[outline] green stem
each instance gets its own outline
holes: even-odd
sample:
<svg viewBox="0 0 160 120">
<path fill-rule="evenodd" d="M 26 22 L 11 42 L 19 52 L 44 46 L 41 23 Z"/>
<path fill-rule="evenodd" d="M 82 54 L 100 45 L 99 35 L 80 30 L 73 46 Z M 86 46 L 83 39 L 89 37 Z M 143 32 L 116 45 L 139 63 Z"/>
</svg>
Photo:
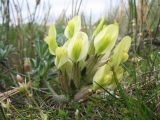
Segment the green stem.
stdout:
<svg viewBox="0 0 160 120">
<path fill-rule="evenodd" d="M 63 102 L 67 102 L 68 100 L 66 96 L 62 95 L 58 95 L 50 85 L 48 81 L 44 80 L 43 81 L 45 85 L 49 90 L 52 94 L 53 98 L 55 102 L 61 102 L 59 103 Z"/>
<path fill-rule="evenodd" d="M 0 106 L 0 116 L 2 120 L 6 120 L 6 117 L 3 109 L 1 105 Z"/>
<path fill-rule="evenodd" d="M 66 72 L 66 69 L 62 70 L 59 72 L 59 78 L 61 85 L 62 88 L 65 93 L 68 93 L 69 91 L 69 83 L 70 85 L 69 81 L 69 77 Z"/>
<path fill-rule="evenodd" d="M 75 63 L 73 67 L 73 77 L 74 83 L 76 87 L 76 88 L 80 88 L 80 81 L 81 77 L 80 68 L 78 63 Z"/>
<path fill-rule="evenodd" d="M 92 58 L 88 60 L 87 65 L 88 63 L 87 70 L 87 74 L 86 78 L 88 82 L 91 82 L 92 80 L 93 75 L 94 77 L 95 71 L 95 66 L 97 62 L 98 58 L 98 56 L 93 56 Z"/>
</svg>

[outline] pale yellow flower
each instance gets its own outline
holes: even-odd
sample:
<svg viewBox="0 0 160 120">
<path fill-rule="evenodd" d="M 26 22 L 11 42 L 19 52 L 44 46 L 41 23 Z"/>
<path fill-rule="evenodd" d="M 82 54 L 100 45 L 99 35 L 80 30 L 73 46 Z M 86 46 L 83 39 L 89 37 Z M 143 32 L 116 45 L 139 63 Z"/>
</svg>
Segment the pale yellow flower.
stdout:
<svg viewBox="0 0 160 120">
<path fill-rule="evenodd" d="M 89 45 L 88 37 L 86 33 L 82 32 L 80 32 L 74 37 L 73 38 L 69 43 L 68 46 L 68 54 L 72 61 L 77 62 L 83 59 L 87 56 Z"/>
<path fill-rule="evenodd" d="M 80 31 L 81 27 L 81 20 L 80 16 L 77 16 L 73 17 L 69 22 L 68 20 L 68 25 L 67 26 L 64 33 L 67 38 L 70 39 Z"/>
<path fill-rule="evenodd" d="M 95 53 L 99 55 L 102 54 L 109 54 L 114 46 L 116 41 L 118 37 L 119 29 L 119 27 L 117 23 L 113 24 L 111 24 L 107 26 L 104 27 L 98 34 L 95 38 L 94 41 Z"/>
<path fill-rule="evenodd" d="M 56 37 L 56 29 L 54 24 L 49 27 L 48 35 L 45 39 L 45 42 L 48 44 L 49 48 L 49 52 L 53 55 L 55 55 L 55 51 L 58 46 L 57 44 Z"/>
<path fill-rule="evenodd" d="M 119 64 L 127 61 L 128 57 L 128 51 L 131 45 L 131 38 L 129 36 L 125 36 L 127 37 L 124 37 L 116 47 L 114 50 L 114 53 L 111 59 L 112 64 L 115 66 L 119 66 Z"/>
</svg>

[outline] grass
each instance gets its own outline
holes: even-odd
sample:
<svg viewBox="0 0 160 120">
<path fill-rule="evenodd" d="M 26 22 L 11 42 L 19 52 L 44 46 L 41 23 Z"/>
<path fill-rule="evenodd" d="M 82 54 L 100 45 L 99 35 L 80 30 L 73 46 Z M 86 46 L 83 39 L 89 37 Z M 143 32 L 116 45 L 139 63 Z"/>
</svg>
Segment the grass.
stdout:
<svg viewBox="0 0 160 120">
<path fill-rule="evenodd" d="M 123 14 L 123 18 L 119 19 L 119 17 L 115 18 L 120 22 L 122 32 L 121 35 L 128 34 L 132 36 L 133 40 L 129 59 L 127 63 L 122 65 L 126 71 L 125 76 L 122 83 L 117 83 L 117 88 L 113 91 L 103 89 L 103 91 L 94 93 L 82 102 L 75 102 L 73 99 L 68 102 L 57 102 L 54 98 L 54 89 L 58 94 L 62 94 L 63 92 L 57 84 L 58 82 L 55 78 L 57 75 L 55 71 L 54 61 L 54 57 L 50 55 L 47 49 L 47 45 L 44 43 L 43 39 L 46 33 L 47 28 L 46 24 L 36 24 L 31 18 L 32 22 L 25 24 L 20 24 L 17 26 L 10 26 L 9 31 L 6 32 L 5 24 L 1 25 L 0 38 L 3 42 L 0 48 L 0 100 L 5 97 L 3 93 L 18 87 L 18 83 L 16 80 L 16 75 L 18 74 L 22 76 L 22 81 L 25 78 L 32 81 L 32 87 L 27 92 L 19 93 L 10 96 L 11 103 L 8 109 L 7 108 L 0 106 L 0 118 L 3 120 L 26 120 L 39 119 L 46 120 L 46 115 L 49 120 L 70 120 L 74 119 L 79 120 L 100 120 L 98 119 L 107 120 L 116 120 L 120 119 L 129 120 L 156 120 L 160 119 L 160 81 L 160 51 L 158 43 L 160 39 L 159 28 L 159 18 L 157 17 L 160 13 L 158 12 L 159 6 L 159 1 L 154 1 L 142 0 L 141 3 L 136 3 L 137 1 L 133 0 L 129 0 L 129 6 Z M 63 44 L 65 40 L 63 34 L 66 19 L 65 14 L 56 21 L 58 32 L 58 40 L 59 44 Z M 29 57 L 31 60 L 33 73 L 29 76 L 24 70 L 24 58 Z M 82 0 L 76 1 L 73 0 L 72 15 L 78 14 L 81 5 L 83 1 Z M 84 31 L 91 33 L 95 26 L 90 23 L 89 30 L 84 19 L 83 18 Z M 109 22 L 113 21 L 113 18 L 108 18 Z M 136 23 L 136 27 L 133 25 L 134 19 Z M 7 46 L 13 46 L 9 49 Z M 122 20 L 127 21 L 125 24 Z M 123 26 L 125 26 L 125 30 L 123 30 Z M 142 36 L 138 35 L 142 32 Z M 138 7 L 141 7 L 140 11 Z M 155 8 L 157 8 L 155 12 Z"/>
</svg>

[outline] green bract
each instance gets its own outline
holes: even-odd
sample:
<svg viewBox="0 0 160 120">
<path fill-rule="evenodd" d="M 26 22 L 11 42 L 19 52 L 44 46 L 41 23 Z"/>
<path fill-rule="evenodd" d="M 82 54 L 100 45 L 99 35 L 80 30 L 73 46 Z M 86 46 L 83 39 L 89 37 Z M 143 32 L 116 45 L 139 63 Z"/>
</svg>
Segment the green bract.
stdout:
<svg viewBox="0 0 160 120">
<path fill-rule="evenodd" d="M 77 33 L 80 31 L 81 27 L 81 20 L 80 16 L 76 16 L 74 17 L 69 21 L 67 26 L 65 30 L 65 33 L 64 33 L 67 38 L 70 39 Z"/>
<path fill-rule="evenodd" d="M 98 34 L 95 38 L 94 41 L 94 45 L 96 54 L 106 54 L 110 53 L 110 52 L 114 46 L 116 41 L 118 37 L 119 29 L 119 27 L 117 23 L 113 24 L 112 24 L 104 27 Z"/>
<path fill-rule="evenodd" d="M 69 56 L 73 61 L 77 62 L 81 60 L 87 56 L 89 45 L 88 37 L 86 33 L 82 32 L 80 32 L 74 37 L 73 38 L 70 42 L 68 46 L 68 52 Z"/>
</svg>

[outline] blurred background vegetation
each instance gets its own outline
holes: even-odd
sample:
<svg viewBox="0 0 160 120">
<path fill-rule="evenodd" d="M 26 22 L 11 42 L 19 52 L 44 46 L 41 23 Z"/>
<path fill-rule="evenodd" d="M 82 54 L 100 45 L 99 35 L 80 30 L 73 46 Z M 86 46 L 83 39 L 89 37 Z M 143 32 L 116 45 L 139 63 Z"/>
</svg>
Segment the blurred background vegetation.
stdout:
<svg viewBox="0 0 160 120">
<path fill-rule="evenodd" d="M 2 17 L 0 23 L 0 93 L 11 89 L 18 86 L 16 79 L 16 75 L 19 74 L 23 77 L 27 76 L 24 69 L 24 62 L 25 58 L 30 58 L 32 66 L 32 72 L 31 76 L 34 84 L 34 95 L 37 103 L 46 114 L 52 117 L 47 118 L 53 120 L 55 119 L 75 119 L 79 120 L 88 119 L 106 119 L 145 120 L 160 119 L 160 40 L 160 0 L 121 0 L 116 6 L 112 7 L 112 4 L 116 4 L 114 0 L 109 0 L 110 4 L 105 7 L 110 7 L 109 11 L 104 11 L 101 17 L 105 15 L 107 24 L 117 21 L 120 26 L 120 37 L 119 39 L 125 35 L 130 35 L 132 38 L 132 47 L 130 51 L 130 59 L 124 67 L 128 73 L 120 90 L 116 94 L 120 96 L 120 98 L 114 97 L 117 95 L 106 95 L 105 91 L 103 95 L 94 96 L 84 103 L 79 104 L 79 103 L 58 104 L 53 102 L 51 97 L 53 88 L 59 93 L 61 93 L 58 86 L 54 84 L 58 82 L 53 78 L 57 75 L 54 68 L 54 56 L 50 55 L 48 51 L 47 46 L 44 42 L 44 38 L 48 32 L 48 27 L 51 23 L 55 22 L 58 35 L 57 38 L 59 44 L 63 44 L 66 39 L 63 34 L 67 21 L 75 15 L 81 15 L 82 21 L 82 31 L 87 32 L 90 38 L 97 25 L 99 20 L 92 22 L 95 16 L 91 14 L 87 19 L 85 13 L 86 12 L 80 12 L 81 7 L 87 1 L 83 0 L 70 0 L 71 6 L 70 14 L 68 16 L 63 10 L 53 22 L 49 22 L 50 10 L 52 6 L 48 5 L 48 10 L 44 12 L 40 11 L 44 18 L 41 18 L 41 21 L 37 21 L 37 15 L 40 14 L 38 10 L 41 0 L 35 0 L 34 6 L 29 4 L 29 0 L 25 0 L 28 14 L 27 18 L 22 17 L 24 13 L 21 10 L 22 7 L 18 0 L 0 0 L 0 16 Z M 35 119 L 39 119 L 36 113 L 37 108 L 31 107 L 27 107 L 31 104 L 33 107 L 36 103 L 26 103 L 24 95 L 10 96 L 15 107 L 12 107 L 10 111 L 1 110 L 0 118 L 9 119 L 23 119 L 28 120 Z M 78 108 L 79 111 L 78 116 L 74 115 L 74 114 Z M 17 22 L 12 22 L 11 20 L 15 20 Z M 95 9 L 99 9 L 100 5 Z M 16 114 L 11 114 L 13 112 Z"/>
</svg>

